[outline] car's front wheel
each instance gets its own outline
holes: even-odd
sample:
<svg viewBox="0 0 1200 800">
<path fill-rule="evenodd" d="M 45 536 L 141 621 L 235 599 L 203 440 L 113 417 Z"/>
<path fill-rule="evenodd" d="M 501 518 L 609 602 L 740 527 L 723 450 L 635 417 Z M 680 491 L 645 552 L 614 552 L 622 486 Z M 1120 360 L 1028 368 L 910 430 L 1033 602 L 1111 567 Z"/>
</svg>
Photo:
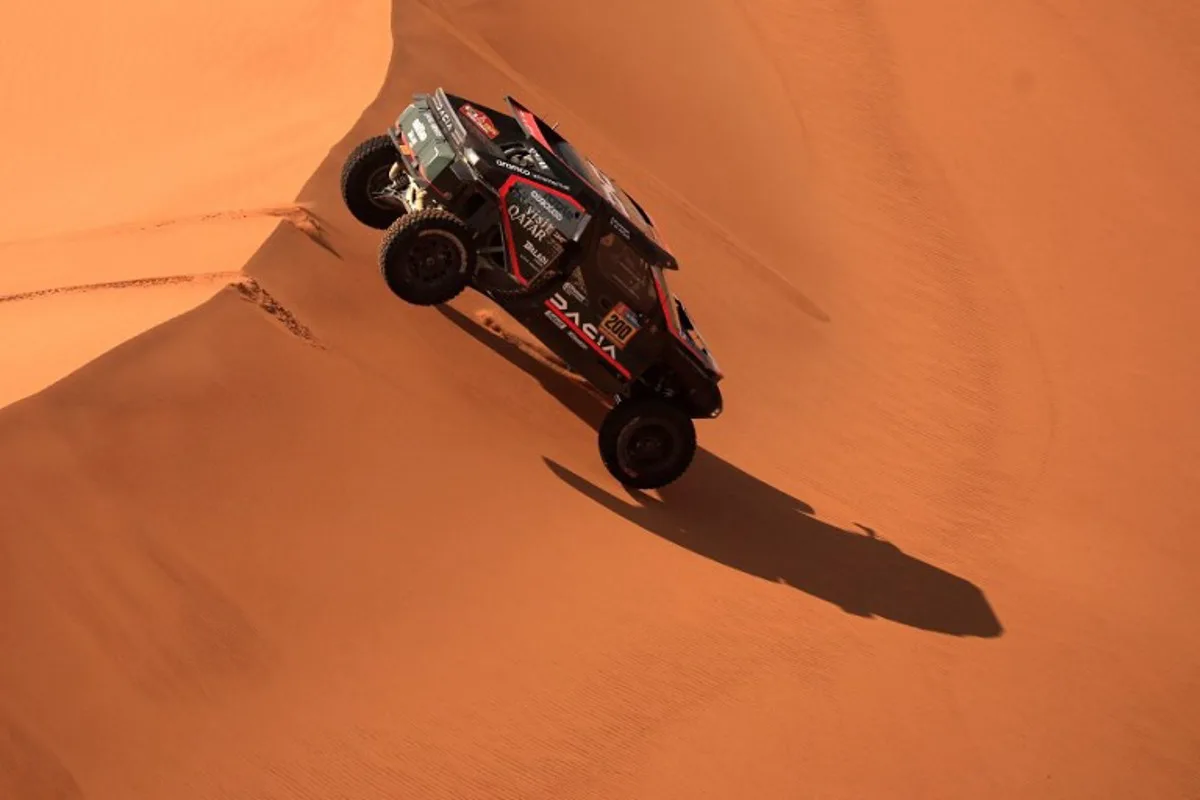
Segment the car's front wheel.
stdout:
<svg viewBox="0 0 1200 800">
<path fill-rule="evenodd" d="M 397 188 L 388 174 L 398 159 L 398 153 L 389 136 L 381 135 L 364 141 L 351 152 L 344 163 L 341 175 L 341 194 L 346 207 L 359 222 L 373 228 L 382 230 L 387 228 L 405 213 L 405 208 L 396 193 Z"/>
<path fill-rule="evenodd" d="M 442 209 L 425 209 L 402 217 L 390 226 L 380 245 L 379 262 L 381 273 L 392 292 L 405 301 L 417 305 L 439 305 L 450 301 L 470 285 L 477 264 L 474 237 L 470 229 L 456 216 Z"/>
<path fill-rule="evenodd" d="M 676 480 L 684 474 L 693 460 L 698 445 L 693 420 L 680 408 L 657 397 L 633 398 L 620 403 L 610 410 L 601 425 L 598 435 L 601 458 L 609 472 L 625 486 L 640 489 L 660 488 Z"/>
</svg>

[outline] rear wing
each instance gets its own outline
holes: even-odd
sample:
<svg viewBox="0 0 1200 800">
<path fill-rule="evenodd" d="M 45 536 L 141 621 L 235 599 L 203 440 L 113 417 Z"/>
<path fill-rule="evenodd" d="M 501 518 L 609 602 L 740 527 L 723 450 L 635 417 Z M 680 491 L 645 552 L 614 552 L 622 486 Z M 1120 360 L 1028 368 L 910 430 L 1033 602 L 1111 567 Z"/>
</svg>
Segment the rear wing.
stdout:
<svg viewBox="0 0 1200 800">
<path fill-rule="evenodd" d="M 545 131 L 553 131 L 552 127 L 548 125 L 529 109 L 510 95 L 505 95 L 504 99 L 512 111 L 514 117 L 523 131 L 529 136 L 553 152 L 553 148 L 547 138 Z"/>
</svg>

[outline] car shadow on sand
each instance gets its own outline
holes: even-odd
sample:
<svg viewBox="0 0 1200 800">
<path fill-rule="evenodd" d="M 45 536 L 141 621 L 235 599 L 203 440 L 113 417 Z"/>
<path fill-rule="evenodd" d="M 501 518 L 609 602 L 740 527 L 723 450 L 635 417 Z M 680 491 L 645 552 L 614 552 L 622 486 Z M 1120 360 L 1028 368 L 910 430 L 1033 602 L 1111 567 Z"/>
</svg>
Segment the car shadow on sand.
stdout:
<svg viewBox="0 0 1200 800">
<path fill-rule="evenodd" d="M 878 617 L 928 631 L 959 636 L 998 637 L 1004 628 L 979 586 L 907 554 L 863 525 L 859 531 L 845 530 L 818 520 L 807 504 L 767 484 L 701 447 L 687 475 L 658 492 L 661 500 L 645 492 L 626 490 L 627 497 L 618 497 L 548 458 L 546 464 L 561 480 L 608 510 L 683 548 L 758 578 L 786 585 L 833 604 L 859 617 Z M 494 334 L 454 309 L 443 305 L 438 312 L 481 343 L 537 380 L 555 399 L 596 430 L 607 410 L 600 398 L 515 343 Z"/>
</svg>

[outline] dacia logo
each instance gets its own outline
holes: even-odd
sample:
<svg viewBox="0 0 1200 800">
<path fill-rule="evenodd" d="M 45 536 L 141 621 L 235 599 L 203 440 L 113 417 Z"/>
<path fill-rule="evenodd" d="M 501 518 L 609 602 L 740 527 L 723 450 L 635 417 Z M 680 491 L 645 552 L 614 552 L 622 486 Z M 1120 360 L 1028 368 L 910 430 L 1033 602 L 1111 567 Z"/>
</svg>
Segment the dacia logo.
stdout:
<svg viewBox="0 0 1200 800">
<path fill-rule="evenodd" d="M 610 343 L 593 323 L 582 321 L 579 313 L 569 308 L 568 300 L 556 291 L 549 301 L 576 329 L 580 330 L 604 353 L 614 361 L 618 359 L 616 347 Z"/>
</svg>

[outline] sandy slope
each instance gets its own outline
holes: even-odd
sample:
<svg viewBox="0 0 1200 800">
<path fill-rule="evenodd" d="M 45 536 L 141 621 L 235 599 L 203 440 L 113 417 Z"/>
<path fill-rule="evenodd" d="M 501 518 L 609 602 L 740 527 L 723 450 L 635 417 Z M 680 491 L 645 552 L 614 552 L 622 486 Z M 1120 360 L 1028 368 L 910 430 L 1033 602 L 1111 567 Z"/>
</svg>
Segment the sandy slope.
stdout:
<svg viewBox="0 0 1200 800">
<path fill-rule="evenodd" d="M 0 53 L 0 107 L 6 112 L 3 142 L 8 156 L 0 164 L 0 303 L 0 342 L 25 341 L 22 347 L 0 347 L 0 405 L 25 397 L 138 333 L 208 300 L 227 280 L 145 285 L 116 292 L 28 297 L 29 292 L 58 287 L 81 287 L 146 278 L 236 273 L 293 206 L 296 193 L 322 157 L 369 100 L 387 60 L 389 38 L 376 21 L 387 14 L 386 0 L 259 2 L 247 5 L 229 0 L 187 4 L 172 10 L 153 0 L 129 0 L 118 5 L 52 2 L 4 4 L 0 19 L 8 41 Z"/>
<path fill-rule="evenodd" d="M 378 97 L 297 194 L 297 169 L 342 135 L 383 74 L 387 11 L 381 2 L 177 11 L 127 3 L 133 40 L 106 66 L 117 15 L 79 25 L 94 50 L 73 63 L 101 86 L 88 109 L 106 143 L 89 160 L 112 202 L 74 199 L 67 225 L 50 188 L 5 208 L 5 239 L 55 266 L 47 287 L 239 268 L 229 259 L 253 237 L 238 220 L 198 218 L 209 212 L 298 206 L 313 209 L 321 235 L 277 223 L 249 261 L 242 291 L 203 284 L 210 302 L 137 337 L 1 414 L 0 797 L 550 797 L 940 797 L 1189 798 L 1200 792 L 1200 635 L 1192 624 L 1198 456 L 1194 258 L 1200 193 L 1197 16 L 1186 3 L 858 3 L 610 2 L 604 15 L 556 4 L 395 0 L 391 63 Z M 415 89 L 441 84 L 486 99 L 512 92 L 562 126 L 652 209 L 685 265 L 677 281 L 729 373 L 726 415 L 700 429 L 704 448 L 688 478 L 654 496 L 623 493 L 603 472 L 594 453 L 595 400 L 532 355 L 480 326 L 474 296 L 441 311 L 407 308 L 387 295 L 371 265 L 376 238 L 339 208 L 334 178 L 349 147 L 379 129 Z M 31 157 L 2 167 L 9 186 L 55 167 L 59 190 L 78 174 L 37 132 L 80 111 L 76 81 L 39 76 L 19 88 L 32 125 L 4 133 Z M 35 302 L 80 319 L 116 289 L 0 303 L 4 342 L 40 324 Z M 153 243 L 141 220 L 193 219 L 188 244 Z M 152 299 L 170 283 L 116 309 L 108 340 L 127 337 Z M 56 9 L 20 22 L 32 61 Z M 47 288 L 5 261 L 6 294 Z M 5 347 L 30 387 L 42 360 Z M 191 138 L 160 138 L 197 109 L 207 103 Z M 161 143 L 153 160 L 119 144 L 142 134 Z M 187 251 L 188 269 L 158 271 L 163 249 Z M 155 108 L 113 88 L 135 77 Z M 214 56 L 216 38 L 238 42 L 237 59 Z M 187 31 L 179 46 L 163 46 L 159 30 Z M 107 231 L 103 250 L 82 244 L 95 228 Z M 96 254 L 89 269 L 65 248 Z"/>
</svg>

